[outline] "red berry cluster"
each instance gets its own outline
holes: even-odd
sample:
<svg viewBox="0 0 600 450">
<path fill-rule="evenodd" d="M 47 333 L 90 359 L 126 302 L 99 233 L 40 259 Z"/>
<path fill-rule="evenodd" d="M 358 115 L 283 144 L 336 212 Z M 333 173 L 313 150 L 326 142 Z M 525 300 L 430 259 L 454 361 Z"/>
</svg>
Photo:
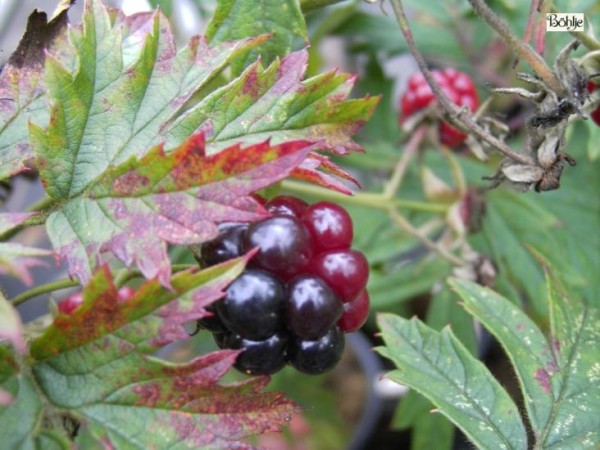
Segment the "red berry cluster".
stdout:
<svg viewBox="0 0 600 450">
<path fill-rule="evenodd" d="M 431 74 L 451 101 L 461 107 L 465 107 L 474 112 L 479 106 L 479 100 L 474 83 L 468 75 L 453 68 L 449 68 L 439 71 L 434 69 Z M 408 79 L 408 88 L 400 100 L 401 120 L 403 122 L 414 113 L 427 107 L 436 99 L 422 73 L 417 73 Z M 441 142 L 451 148 L 455 148 L 459 146 L 465 141 L 467 136 L 459 130 L 444 122 L 440 122 L 439 134 Z"/>
<path fill-rule="evenodd" d="M 214 314 L 199 321 L 200 325 L 212 331 L 216 342 L 221 348 L 244 349 L 236 361 L 235 367 L 248 374 L 273 374 L 288 363 L 301 372 L 312 374 L 322 373 L 334 367 L 340 359 L 344 346 L 344 333 L 358 330 L 366 321 L 369 310 L 369 298 L 366 288 L 369 271 L 368 263 L 361 252 L 351 249 L 353 234 L 352 220 L 346 210 L 334 203 L 320 202 L 311 205 L 293 196 L 279 196 L 264 204 L 273 217 L 251 224 L 226 224 L 221 226 L 221 234 L 215 239 L 203 245 L 200 260 L 202 266 L 210 266 L 241 255 L 254 248 L 259 249 L 244 272 L 230 284 L 223 299 L 214 303 L 209 310 Z"/>
<path fill-rule="evenodd" d="M 593 111 L 590 115 L 593 121 L 599 126 L 600 126 L 600 106 Z M 587 85 L 587 91 L 591 93 L 597 89 L 599 89 L 600 87 L 599 85 L 597 85 L 591 81 L 589 81 Z"/>
</svg>

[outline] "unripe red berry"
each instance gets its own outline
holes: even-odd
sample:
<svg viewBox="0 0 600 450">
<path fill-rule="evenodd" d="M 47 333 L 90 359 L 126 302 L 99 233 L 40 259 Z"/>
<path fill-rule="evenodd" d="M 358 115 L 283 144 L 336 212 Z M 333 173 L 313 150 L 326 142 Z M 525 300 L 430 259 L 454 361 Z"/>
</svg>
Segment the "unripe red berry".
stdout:
<svg viewBox="0 0 600 450">
<path fill-rule="evenodd" d="M 434 78 L 453 103 L 461 107 L 466 107 L 473 112 L 479 107 L 479 98 L 474 83 L 468 75 L 453 68 L 448 68 L 440 71 L 433 69 L 432 74 Z M 400 103 L 401 114 L 399 119 L 403 122 L 414 113 L 428 106 L 435 101 L 435 97 L 422 73 L 417 73 L 409 78 L 407 90 L 401 98 Z M 461 145 L 466 139 L 466 135 L 446 122 L 440 122 L 439 133 L 441 142 L 451 148 L 455 148 Z"/>
</svg>

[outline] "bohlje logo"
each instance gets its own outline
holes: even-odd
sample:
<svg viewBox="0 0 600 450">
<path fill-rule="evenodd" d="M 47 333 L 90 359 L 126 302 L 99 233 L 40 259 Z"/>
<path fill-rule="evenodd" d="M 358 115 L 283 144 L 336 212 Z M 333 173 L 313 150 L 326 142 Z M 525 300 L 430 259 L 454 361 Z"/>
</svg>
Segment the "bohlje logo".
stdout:
<svg viewBox="0 0 600 450">
<path fill-rule="evenodd" d="M 584 24 L 585 18 L 583 13 L 548 13 L 546 16 L 546 31 L 562 32 L 577 31 L 584 32 Z"/>
</svg>

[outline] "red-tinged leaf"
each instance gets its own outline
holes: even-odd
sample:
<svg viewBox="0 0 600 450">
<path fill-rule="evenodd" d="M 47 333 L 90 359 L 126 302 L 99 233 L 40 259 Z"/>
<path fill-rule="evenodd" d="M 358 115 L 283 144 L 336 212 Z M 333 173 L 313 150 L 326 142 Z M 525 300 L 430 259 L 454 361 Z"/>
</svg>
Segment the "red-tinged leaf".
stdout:
<svg viewBox="0 0 600 450">
<path fill-rule="evenodd" d="M 307 50 L 292 53 L 264 69 L 260 61 L 252 65 L 238 78 L 207 96 L 173 123 L 168 130 L 169 142 L 178 143 L 201 126 L 211 123 L 213 132 L 208 141 L 208 153 L 213 154 L 235 142 L 255 143 L 270 139 L 274 144 L 294 139 L 305 139 L 319 143 L 319 149 L 340 154 L 362 150 L 350 137 L 359 131 L 374 111 L 379 98 L 348 99 L 356 77 L 346 74 L 339 74 L 333 71 L 304 80 L 308 56 Z"/>
<path fill-rule="evenodd" d="M 119 300 L 117 290 L 107 269 L 101 268 L 83 290 L 84 303 L 71 315 L 59 314 L 44 334 L 32 342 L 30 350 L 33 361 L 32 374 L 46 405 L 65 411 L 106 448 L 216 448 L 223 449 L 252 448 L 243 441 L 249 435 L 277 429 L 297 411 L 297 406 L 277 393 L 262 391 L 269 379 L 265 377 L 255 378 L 242 383 L 222 384 L 220 379 L 232 366 L 239 351 L 225 350 L 198 357 L 184 364 L 168 363 L 152 356 L 157 349 L 166 344 L 188 337 L 183 324 L 206 316 L 206 307 L 223 296 L 225 287 L 241 273 L 250 255 L 200 271 L 186 271 L 175 274 L 172 279 L 173 290 L 166 289 L 155 280 L 144 282 L 128 300 Z M 7 409 L 22 407 L 18 398 Z M 27 432 L 35 437 L 36 428 Z"/>
<path fill-rule="evenodd" d="M 159 13 L 153 14 L 150 28 L 144 22 L 146 16 L 140 17 L 140 22 L 126 20 L 120 15 L 110 14 L 98 0 L 87 0 L 84 5 L 83 26 L 72 30 L 71 37 L 75 55 L 80 62 L 75 68 L 52 57 L 47 58 L 46 71 L 46 85 L 52 105 L 50 126 L 45 130 L 35 124 L 30 126 L 31 141 L 42 180 L 49 196 L 56 199 L 72 198 L 80 194 L 109 167 L 121 164 L 133 156 L 142 156 L 152 147 L 162 143 L 165 139 L 160 130 L 164 122 L 172 120 L 186 103 L 217 76 L 238 53 L 255 45 L 261 39 L 252 39 L 209 47 L 203 39 L 194 37 L 187 46 L 177 53 L 167 19 Z M 132 33 L 123 41 L 122 32 Z M 144 36 L 143 47 L 139 48 L 141 36 Z M 189 137 L 191 133 L 177 143 L 177 145 Z M 123 55 L 124 45 L 128 53 Z"/>
<path fill-rule="evenodd" d="M 216 267 L 197 272 L 185 271 L 174 275 L 171 280 L 171 289 L 167 289 L 156 280 L 147 281 L 137 289 L 133 296 L 124 301 L 119 298 L 118 291 L 106 266 L 100 268 L 83 291 L 83 303 L 71 314 L 59 314 L 41 337 L 31 343 L 31 355 L 39 361 L 103 339 L 110 340 L 117 331 L 126 326 L 133 327 L 130 331 L 136 335 L 135 349 L 145 352 L 150 352 L 177 340 L 189 337 L 183 327 L 184 323 L 198 320 L 207 313 L 204 308 L 223 295 L 223 290 L 242 270 L 247 258 L 238 259 Z M 145 327 L 139 326 L 135 321 L 141 321 Z"/>
<path fill-rule="evenodd" d="M 358 181 L 345 171 L 335 164 L 327 157 L 311 151 L 310 154 L 301 165 L 292 171 L 289 177 L 315 184 L 332 189 L 345 194 L 351 195 L 353 192 L 348 186 L 340 181 L 340 179 L 346 180 L 359 187 Z M 322 168 L 322 171 L 317 170 Z"/>
<path fill-rule="evenodd" d="M 29 17 L 26 31 L 19 44 L 0 74 L 0 180 L 27 170 L 27 162 L 33 158 L 33 153 L 29 145 L 27 126 L 28 120 L 34 120 L 39 123 L 48 123 L 48 113 L 44 105 L 42 79 L 46 50 L 60 46 L 66 39 L 67 11 L 68 7 L 63 7 L 62 11 L 48 22 L 46 13 L 35 10 Z"/>
<path fill-rule="evenodd" d="M 86 282 L 99 262 L 101 252 L 108 250 L 127 265 L 136 264 L 147 278 L 157 277 L 165 287 L 169 285 L 170 263 L 166 250 L 166 243 L 183 244 L 199 243 L 214 238 L 218 231 L 216 224 L 225 221 L 254 221 L 266 217 L 267 213 L 250 194 L 284 178 L 304 160 L 312 147 L 309 142 L 298 141 L 272 146 L 265 142 L 245 148 L 236 145 L 211 156 L 205 156 L 203 134 L 193 136 L 172 152 L 166 154 L 161 146 L 156 147 L 140 160 L 132 159 L 108 171 L 91 185 L 82 197 L 71 199 L 49 216 L 47 223 L 48 234 L 58 255 L 67 261 L 70 274 Z"/>
</svg>

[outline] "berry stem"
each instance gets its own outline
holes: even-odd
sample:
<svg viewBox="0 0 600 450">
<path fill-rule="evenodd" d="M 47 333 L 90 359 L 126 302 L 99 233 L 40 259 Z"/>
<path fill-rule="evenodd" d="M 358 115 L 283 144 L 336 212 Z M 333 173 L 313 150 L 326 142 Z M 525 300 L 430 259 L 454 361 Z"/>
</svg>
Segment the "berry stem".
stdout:
<svg viewBox="0 0 600 450">
<path fill-rule="evenodd" d="M 413 133 L 404 149 L 404 152 L 396 165 L 393 173 L 383 192 L 383 196 L 390 199 L 394 198 L 400 187 L 406 173 L 409 164 L 424 138 L 426 134 L 426 126 L 421 124 Z"/>
<path fill-rule="evenodd" d="M 495 30 L 506 43 L 517 53 L 518 57 L 526 60 L 537 75 L 546 82 L 551 89 L 558 93 L 562 93 L 564 89 L 555 74 L 548 66 L 545 61 L 531 46 L 524 42 L 515 34 L 511 30 L 507 23 L 490 9 L 484 0 L 468 0 L 473 8 L 485 21 L 491 28 Z"/>
<path fill-rule="evenodd" d="M 390 0 L 392 4 L 397 20 L 409 48 L 420 69 L 435 95 L 439 103 L 448 115 L 447 119 L 450 123 L 463 131 L 469 132 L 490 145 L 509 158 L 524 165 L 535 166 L 535 162 L 530 158 L 526 156 L 515 152 L 503 142 L 498 139 L 485 130 L 474 120 L 472 115 L 467 110 L 460 108 L 450 100 L 440 87 L 431 74 L 423 57 L 417 48 L 406 16 L 402 5 L 401 0 Z"/>
<path fill-rule="evenodd" d="M 445 213 L 448 209 L 448 205 L 439 203 L 432 203 L 391 198 L 382 193 L 360 192 L 353 196 L 349 196 L 317 186 L 285 179 L 282 183 L 282 188 L 287 191 L 334 202 L 344 203 L 345 204 L 386 210 L 392 207 L 411 210 L 435 213 Z"/>
<path fill-rule="evenodd" d="M 40 295 L 56 291 L 73 287 L 79 286 L 79 282 L 76 280 L 66 279 L 63 279 L 37 286 L 22 293 L 14 297 L 11 301 L 12 305 L 17 306 L 32 298 L 36 297 Z"/>
<path fill-rule="evenodd" d="M 431 240 L 420 230 L 416 228 L 404 217 L 396 210 L 393 208 L 389 208 L 389 212 L 390 216 L 396 225 L 405 232 L 419 240 L 427 248 L 435 252 L 441 257 L 456 266 L 465 266 L 467 263 L 437 243 Z"/>
</svg>

